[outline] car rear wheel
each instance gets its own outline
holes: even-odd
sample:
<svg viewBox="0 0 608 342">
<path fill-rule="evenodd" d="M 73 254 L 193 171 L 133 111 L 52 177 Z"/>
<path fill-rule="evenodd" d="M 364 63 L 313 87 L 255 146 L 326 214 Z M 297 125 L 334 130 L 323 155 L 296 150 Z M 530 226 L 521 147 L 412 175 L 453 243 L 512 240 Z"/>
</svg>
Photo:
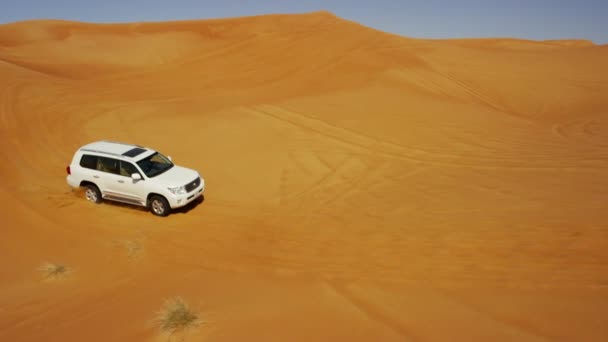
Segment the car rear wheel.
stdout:
<svg viewBox="0 0 608 342">
<path fill-rule="evenodd" d="M 165 198 L 161 196 L 155 195 L 150 198 L 150 209 L 153 214 L 157 216 L 166 216 L 170 213 L 171 209 L 169 204 L 168 202 Z"/>
<path fill-rule="evenodd" d="M 94 203 L 97 204 L 101 203 L 102 199 L 102 198 L 101 194 L 99 190 L 96 185 L 91 184 L 89 184 L 85 186 L 85 198 L 89 201 Z"/>
</svg>

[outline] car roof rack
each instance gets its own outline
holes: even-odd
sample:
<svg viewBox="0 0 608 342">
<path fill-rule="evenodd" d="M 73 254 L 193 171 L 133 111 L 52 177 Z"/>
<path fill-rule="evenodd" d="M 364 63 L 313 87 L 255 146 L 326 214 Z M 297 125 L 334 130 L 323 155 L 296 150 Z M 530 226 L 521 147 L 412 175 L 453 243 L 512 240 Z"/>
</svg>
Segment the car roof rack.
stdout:
<svg viewBox="0 0 608 342">
<path fill-rule="evenodd" d="M 111 143 L 125 145 L 138 147 L 142 148 L 146 148 L 145 147 L 137 144 L 128 143 L 116 141 L 106 140 L 101 140 L 101 142 Z"/>
<path fill-rule="evenodd" d="M 91 149 L 87 148 L 82 148 L 80 149 L 81 151 L 92 152 L 97 153 L 110 155 L 120 157 L 126 157 L 120 154 L 104 151 Z"/>
</svg>

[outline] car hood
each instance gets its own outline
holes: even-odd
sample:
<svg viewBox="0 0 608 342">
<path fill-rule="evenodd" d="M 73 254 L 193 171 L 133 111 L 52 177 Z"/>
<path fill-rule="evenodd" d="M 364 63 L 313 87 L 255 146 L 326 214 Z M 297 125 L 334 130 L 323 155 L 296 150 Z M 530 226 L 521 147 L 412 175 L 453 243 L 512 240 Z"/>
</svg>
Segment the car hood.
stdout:
<svg viewBox="0 0 608 342">
<path fill-rule="evenodd" d="M 164 184 L 170 187 L 174 187 L 181 186 L 185 185 L 199 177 L 199 173 L 197 171 L 179 166 L 176 165 L 167 171 L 152 178 L 156 181 Z"/>
</svg>

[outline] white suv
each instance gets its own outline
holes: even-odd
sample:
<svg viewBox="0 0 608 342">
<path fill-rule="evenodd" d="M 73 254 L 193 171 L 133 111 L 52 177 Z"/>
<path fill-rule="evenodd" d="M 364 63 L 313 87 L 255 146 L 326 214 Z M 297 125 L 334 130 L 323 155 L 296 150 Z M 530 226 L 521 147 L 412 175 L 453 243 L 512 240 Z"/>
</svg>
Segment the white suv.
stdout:
<svg viewBox="0 0 608 342">
<path fill-rule="evenodd" d="M 107 141 L 98 141 L 83 146 L 77 150 L 70 165 L 66 168 L 67 174 L 67 183 L 73 188 L 84 187 L 86 199 L 94 203 L 100 203 L 102 199 L 112 200 L 131 204 L 140 205 L 151 209 L 152 213 L 159 216 L 167 216 L 172 209 L 184 206 L 202 196 L 205 186 L 204 180 L 197 171 L 175 165 L 171 159 L 152 149 L 141 146 Z"/>
</svg>

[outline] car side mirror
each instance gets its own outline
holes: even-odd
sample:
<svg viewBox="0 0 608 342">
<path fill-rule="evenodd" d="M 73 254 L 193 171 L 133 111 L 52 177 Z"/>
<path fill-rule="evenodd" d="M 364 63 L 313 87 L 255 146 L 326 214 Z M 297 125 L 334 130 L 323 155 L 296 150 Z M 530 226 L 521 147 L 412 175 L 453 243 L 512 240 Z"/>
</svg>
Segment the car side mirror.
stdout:
<svg viewBox="0 0 608 342">
<path fill-rule="evenodd" d="M 138 181 L 136 180 L 141 180 L 142 178 L 140 174 L 138 173 L 133 173 L 131 176 L 132 179 Z"/>
</svg>

